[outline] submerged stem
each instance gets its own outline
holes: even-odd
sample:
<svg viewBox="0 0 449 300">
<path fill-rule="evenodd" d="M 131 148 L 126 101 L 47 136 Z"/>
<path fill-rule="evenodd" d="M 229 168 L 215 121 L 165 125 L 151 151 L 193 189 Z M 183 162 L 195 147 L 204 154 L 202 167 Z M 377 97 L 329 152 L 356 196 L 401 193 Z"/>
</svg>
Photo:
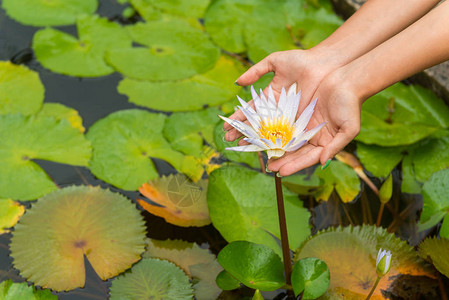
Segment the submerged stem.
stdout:
<svg viewBox="0 0 449 300">
<path fill-rule="evenodd" d="M 376 225 L 378 227 L 380 226 L 381 220 L 382 217 L 385 204 L 386 203 L 381 203 L 377 218 Z"/>
<path fill-rule="evenodd" d="M 371 290 L 366 299 L 367 300 L 369 300 L 374 292 L 381 278 L 382 277 L 378 276 L 375 283 L 374 284 Z"/>
<path fill-rule="evenodd" d="M 283 257 L 286 280 L 286 284 L 291 285 L 291 277 L 292 267 L 290 251 L 287 230 L 285 212 L 283 195 L 281 179 L 276 172 L 274 177 L 275 181 L 277 201 L 279 221 L 281 237 L 281 241 Z"/>
</svg>

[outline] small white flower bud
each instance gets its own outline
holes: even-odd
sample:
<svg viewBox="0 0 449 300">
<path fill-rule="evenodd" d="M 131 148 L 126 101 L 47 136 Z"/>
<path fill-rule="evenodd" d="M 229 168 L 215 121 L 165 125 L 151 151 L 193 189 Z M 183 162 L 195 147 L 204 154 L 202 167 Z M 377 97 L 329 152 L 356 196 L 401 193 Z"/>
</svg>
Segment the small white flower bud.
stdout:
<svg viewBox="0 0 449 300">
<path fill-rule="evenodd" d="M 392 256 L 390 251 L 379 249 L 376 262 L 376 271 L 378 276 L 381 277 L 385 275 L 389 272 L 391 265 L 391 258 Z"/>
</svg>

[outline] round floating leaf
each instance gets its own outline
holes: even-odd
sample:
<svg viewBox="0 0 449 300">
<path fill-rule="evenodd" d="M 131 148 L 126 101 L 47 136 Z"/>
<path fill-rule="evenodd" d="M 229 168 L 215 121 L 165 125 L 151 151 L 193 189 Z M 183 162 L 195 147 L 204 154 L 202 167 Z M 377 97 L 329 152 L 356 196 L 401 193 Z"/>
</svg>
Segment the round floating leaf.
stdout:
<svg viewBox="0 0 449 300">
<path fill-rule="evenodd" d="M 53 117 L 58 120 L 65 119 L 69 121 L 72 126 L 82 132 L 86 131 L 82 123 L 82 119 L 79 114 L 77 110 L 71 108 L 59 103 L 44 103 L 41 110 L 37 113 L 39 117 Z"/>
<path fill-rule="evenodd" d="M 187 22 L 171 20 L 173 21 L 157 21 L 149 23 L 140 23 L 128 27 L 129 32 L 135 42 L 145 47 L 129 47 L 121 49 L 113 49 L 107 52 L 106 59 L 117 70 L 126 76 L 136 79 L 155 80 L 173 80 L 184 79 L 211 69 L 216 63 L 220 56 L 219 48 L 216 47 L 201 30 L 191 27 Z"/>
<path fill-rule="evenodd" d="M 20 272 L 22 276 L 38 285 L 59 291 L 72 289 L 84 286 L 85 278 L 84 256 L 87 258 L 99 277 L 105 280 L 118 275 L 140 259 L 140 255 L 144 250 L 145 229 L 143 219 L 133 204 L 124 196 L 99 187 L 73 186 L 56 191 L 41 198 L 27 212 L 16 226 L 11 242 L 11 255 L 14 259 L 14 265 Z"/>
<path fill-rule="evenodd" d="M 296 175 L 289 176 L 284 178 L 282 183 L 286 187 L 291 191 L 300 195 L 312 195 L 319 189 L 323 187 L 323 181 L 317 176 L 313 174 L 309 176 L 304 174 L 300 174 Z"/>
<path fill-rule="evenodd" d="M 50 28 L 46 28 L 38 31 L 33 38 L 33 47 L 37 60 L 45 67 L 54 72 L 73 76 L 88 77 L 94 77 L 107 75 L 115 71 L 104 60 L 105 51 L 113 49 L 130 47 L 132 42 L 126 31 L 119 25 L 104 18 L 97 16 L 82 16 L 77 21 L 77 26 L 79 39 L 61 31 Z"/>
<path fill-rule="evenodd" d="M 33 286 L 28 286 L 26 282 L 18 283 L 14 283 L 10 280 L 7 280 L 0 283 L 0 299 L 5 300 L 57 300 L 58 298 L 57 296 L 52 294 L 49 290 L 36 290 Z"/>
<path fill-rule="evenodd" d="M 8 61 L 0 61 L 0 114 L 17 113 L 26 114 L 26 115 L 35 113 L 41 108 L 44 97 L 44 87 L 40 80 L 38 73 L 35 72 L 22 65 L 16 65 Z"/>
<path fill-rule="evenodd" d="M 237 0 L 219 0 L 213 2 L 209 7 L 205 15 L 205 27 L 214 42 L 226 51 L 237 53 L 245 52 L 246 48 L 243 36 L 246 24 L 250 19 L 248 18 L 254 7 L 258 4 L 256 0 L 243 1 Z"/>
<path fill-rule="evenodd" d="M 84 14 L 91 14 L 96 11 L 98 4 L 98 0 L 2 0 L 2 6 L 10 17 L 19 22 L 25 25 L 40 26 L 53 26 L 74 24 L 77 17 Z"/>
<path fill-rule="evenodd" d="M 116 278 L 112 281 L 112 285 L 110 289 L 110 300 L 119 300 L 131 299 L 136 300 L 159 299 L 174 300 L 193 299 L 193 290 L 188 277 L 183 271 L 170 262 L 163 260 L 148 258 L 143 259 L 132 268 L 130 273 L 126 273 Z"/>
<path fill-rule="evenodd" d="M 206 9 L 211 1 L 209 0 L 180 0 L 176 1 L 170 0 L 147 0 L 147 2 L 156 8 L 164 12 L 176 15 L 187 17 L 202 18 Z"/>
<path fill-rule="evenodd" d="M 13 227 L 18 221 L 19 219 L 25 212 L 25 207 L 21 205 L 17 202 L 7 199 L 0 199 L 0 234 L 7 233 L 10 231 L 6 229 Z"/>
<path fill-rule="evenodd" d="M 319 297 L 325 293 L 329 287 L 330 281 L 330 275 L 329 270 L 325 262 L 321 260 L 316 258 L 309 257 L 300 260 L 296 262 L 293 268 L 291 278 L 293 288 L 296 296 L 303 292 L 302 299 L 315 299 Z"/>
<path fill-rule="evenodd" d="M 438 271 L 445 275 L 447 277 L 449 277 L 449 259 L 448 261 L 449 253 L 449 239 L 445 238 L 438 238 L 440 239 L 435 238 L 428 238 L 423 241 L 419 246 L 419 255 L 426 260 L 430 260 L 432 264 L 436 267 Z"/>
<path fill-rule="evenodd" d="M 326 169 L 316 168 L 314 174 L 315 175 L 324 181 L 323 187 L 317 190 L 314 196 L 319 200 L 327 201 L 335 188 L 336 191 L 343 203 L 353 201 L 360 191 L 360 182 L 359 178 L 353 169 L 340 161 L 334 160 Z"/>
<path fill-rule="evenodd" d="M 368 144 L 375 144 L 385 146 L 391 146 L 408 145 L 418 141 L 430 135 L 441 128 L 447 128 L 449 125 L 449 109 L 442 101 L 429 91 L 421 87 L 415 86 L 408 87 L 399 82 L 367 100 L 363 107 L 361 121 L 361 130 L 356 139 Z"/>
<path fill-rule="evenodd" d="M 308 257 L 315 257 L 324 261 L 328 266 L 330 273 L 330 286 L 326 296 L 330 299 L 345 297 L 349 299 L 365 299 L 377 278 L 376 267 L 376 257 L 380 248 L 390 250 L 392 254 L 391 268 L 388 274 L 381 279 L 378 287 L 373 294 L 374 299 L 381 296 L 381 290 L 386 290 L 397 279 L 397 275 L 404 274 L 415 276 L 424 276 L 433 277 L 432 272 L 428 265 L 418 257 L 414 249 L 405 242 L 388 233 L 385 229 L 373 226 L 356 226 L 358 227 L 334 228 L 323 231 L 309 238 L 296 252 L 295 261 Z"/>
<path fill-rule="evenodd" d="M 445 169 L 436 173 L 432 175 L 428 181 L 424 183 L 422 191 L 423 199 L 423 208 L 420 219 L 420 230 L 424 230 L 432 227 L 436 225 L 447 213 L 449 209 L 449 198 L 447 192 L 449 188 L 449 169 Z"/>
<path fill-rule="evenodd" d="M 239 166 L 228 166 L 216 170 L 210 174 L 207 198 L 212 223 L 228 242 L 240 240 L 245 240 L 268 246 L 280 255 L 281 249 L 275 237 L 280 238 L 275 186 L 274 178 Z M 307 209 L 303 208 L 301 202 L 296 196 L 284 189 L 284 199 L 290 246 L 293 250 L 304 241 L 310 233 L 309 219 L 310 215 Z"/>
<path fill-rule="evenodd" d="M 214 280 L 223 269 L 216 260 L 215 256 L 206 249 L 202 249 L 196 244 L 178 240 L 170 240 L 164 241 L 152 240 L 148 240 L 147 250 L 143 255 L 144 258 L 148 258 L 152 257 L 169 260 L 184 270 L 184 271 L 194 282 L 193 286 L 196 300 L 203 300 L 216 299 L 221 291 Z"/>
<path fill-rule="evenodd" d="M 232 290 L 236 289 L 240 287 L 240 282 L 236 279 L 229 273 L 225 270 L 223 270 L 223 271 L 219 273 L 216 279 L 217 286 L 223 290 Z"/>
<path fill-rule="evenodd" d="M 86 166 L 91 155 L 91 148 L 90 144 L 79 130 L 73 128 L 67 120 L 57 120 L 52 117 L 27 116 L 19 115 L 2 115 L 0 119 L 0 141 L 0 168 L 7 172 L 0 172 L 0 197 L 21 200 L 33 200 L 47 193 L 56 189 L 55 184 L 41 168 L 31 160 L 39 159 L 74 165 Z"/>
<path fill-rule="evenodd" d="M 140 199 L 137 200 L 142 207 L 149 212 L 157 216 L 162 217 L 169 223 L 184 227 L 195 226 L 199 227 L 207 225 L 211 223 L 206 199 L 207 187 L 207 180 L 201 179 L 196 183 L 191 182 L 187 177 L 181 174 L 172 175 L 156 179 L 142 185 L 139 190 L 143 195 L 151 200 L 152 204 Z"/>
<path fill-rule="evenodd" d="M 375 145 L 367 145 L 361 142 L 357 142 L 357 156 L 360 160 L 366 170 L 376 177 L 380 177 L 384 178 L 388 176 L 391 172 L 399 163 L 405 155 L 406 147 L 383 147 Z"/>
<path fill-rule="evenodd" d="M 125 190 L 136 190 L 144 183 L 159 176 L 155 167 L 150 157 L 162 159 L 168 162 L 179 171 L 184 173 L 195 179 L 199 179 L 203 172 L 202 168 L 192 157 L 188 157 L 172 149 L 169 144 L 162 136 L 162 132 L 166 116 L 162 114 L 157 114 L 142 110 L 132 109 L 115 112 L 91 125 L 86 137 L 92 141 L 93 151 L 90 168 L 94 175 L 105 181 Z"/>
<path fill-rule="evenodd" d="M 271 249 L 264 245 L 243 241 L 234 241 L 221 250 L 217 258 L 219 262 L 225 270 L 239 281 L 250 288 L 259 289 L 266 291 L 273 291 L 285 285 L 285 280 L 283 274 L 283 265 L 279 256 Z"/>
<path fill-rule="evenodd" d="M 223 55 L 218 61 L 214 68 L 205 73 L 194 76 L 188 79 L 178 81 L 156 82 L 135 80 L 128 78 L 123 79 L 119 84 L 118 89 L 119 93 L 129 96 L 129 101 L 138 105 L 161 111 L 186 111 L 203 109 L 206 106 L 215 106 L 226 102 L 237 94 L 241 88 L 232 84 L 238 76 L 239 77 L 244 70 L 239 62 Z M 161 99 L 169 99 L 169 101 L 161 101 Z"/>
</svg>

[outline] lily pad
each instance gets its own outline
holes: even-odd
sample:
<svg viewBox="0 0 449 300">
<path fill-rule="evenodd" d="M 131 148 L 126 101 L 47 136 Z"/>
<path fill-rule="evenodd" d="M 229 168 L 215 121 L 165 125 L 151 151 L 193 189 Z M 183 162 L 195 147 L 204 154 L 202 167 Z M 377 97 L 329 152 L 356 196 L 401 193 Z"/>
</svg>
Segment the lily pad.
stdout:
<svg viewBox="0 0 449 300">
<path fill-rule="evenodd" d="M 44 103 L 41 110 L 37 113 L 38 117 L 53 117 L 58 120 L 65 119 L 71 124 L 71 126 L 77 129 L 84 134 L 85 129 L 82 123 L 82 119 L 79 114 L 77 110 L 71 108 L 59 103 Z"/>
<path fill-rule="evenodd" d="M 205 226 L 211 223 L 206 198 L 208 180 L 201 179 L 196 183 L 191 182 L 187 177 L 181 174 L 177 174 L 158 178 L 142 185 L 139 190 L 143 195 L 151 200 L 152 204 L 140 199 L 136 201 L 146 210 L 156 216 L 162 217 L 168 222 L 172 224 L 185 227 L 194 226 L 200 227 Z"/>
<path fill-rule="evenodd" d="M 198 29 L 192 27 L 186 22 L 174 20 L 166 20 L 147 23 L 140 23 L 127 27 L 130 34 L 134 42 L 143 46 L 137 47 L 133 47 L 129 46 L 121 49 L 112 49 L 106 53 L 106 59 L 114 68 L 125 76 L 136 79 L 151 80 L 173 80 L 184 79 L 197 74 L 203 73 L 213 68 L 220 56 L 220 50 L 210 41 L 205 33 Z"/>
<path fill-rule="evenodd" d="M 316 176 L 323 180 L 324 182 L 323 186 L 314 193 L 317 200 L 327 201 L 331 195 L 334 188 L 344 204 L 350 202 L 360 193 L 360 179 L 352 168 L 340 161 L 334 160 L 326 169 L 316 168 L 314 174 Z"/>
<path fill-rule="evenodd" d="M 424 259 L 429 260 L 436 267 L 438 271 L 445 275 L 447 277 L 449 277 L 449 259 L 448 261 L 449 253 L 449 239 L 445 238 L 438 238 L 440 239 L 435 238 L 428 238 L 423 241 L 419 246 L 419 255 Z"/>
<path fill-rule="evenodd" d="M 131 47 L 132 42 L 126 31 L 119 25 L 106 19 L 96 16 L 84 16 L 77 19 L 78 39 L 73 36 L 58 30 L 51 28 L 42 29 L 35 33 L 33 40 L 33 49 L 37 59 L 44 67 L 49 69 L 54 72 L 72 76 L 87 77 L 95 77 L 107 75 L 113 73 L 114 69 L 105 62 L 104 57 L 106 50 Z"/>
<path fill-rule="evenodd" d="M 175 1 L 171 0 L 147 0 L 151 5 L 160 10 L 167 13 L 180 16 L 187 17 L 202 18 L 211 0 L 179 0 Z"/>
<path fill-rule="evenodd" d="M 274 250 L 277 254 L 281 255 L 281 249 L 276 238 L 280 238 L 274 178 L 251 170 L 247 168 L 238 166 L 227 166 L 216 170 L 210 174 L 207 198 L 209 209 L 210 217 L 214 226 L 228 242 L 243 240 L 265 245 Z M 310 233 L 309 219 L 310 215 L 296 196 L 284 188 L 284 199 L 290 246 L 293 250 L 304 241 Z"/>
<path fill-rule="evenodd" d="M 25 211 L 25 207 L 16 202 L 9 199 L 0 199 L 0 234 L 9 233 L 8 229 L 14 226 L 18 222 L 19 218 L 23 215 Z"/>
<path fill-rule="evenodd" d="M 162 136 L 162 132 L 166 118 L 164 114 L 158 114 L 136 109 L 131 109 L 115 112 L 93 124 L 87 134 L 87 138 L 92 141 L 93 151 L 92 158 L 90 162 L 90 169 L 95 176 L 113 185 L 126 190 L 137 190 L 141 185 L 149 180 L 159 177 L 158 173 L 150 157 L 162 159 L 169 163 L 178 170 L 197 180 L 201 177 L 203 170 L 196 160 L 172 149 L 169 144 Z"/>
<path fill-rule="evenodd" d="M 399 164 L 406 154 L 407 147 L 385 147 L 374 145 L 367 145 L 361 142 L 357 142 L 357 156 L 360 160 L 366 170 L 370 172 L 373 176 L 377 177 L 386 178 L 397 165 Z"/>
<path fill-rule="evenodd" d="M 140 259 L 140 255 L 144 250 L 145 229 L 143 218 L 133 204 L 124 196 L 99 187 L 71 186 L 51 193 L 39 199 L 27 212 L 16 226 L 11 241 L 11 255 L 14 259 L 14 265 L 20 272 L 21 276 L 38 285 L 60 291 L 83 287 L 85 282 L 85 275 L 84 256 L 88 259 L 93 268 L 101 279 L 105 280 L 118 275 Z"/>
<path fill-rule="evenodd" d="M 330 281 L 330 275 L 329 270 L 325 262 L 317 258 L 310 257 L 304 258 L 296 262 L 293 268 L 291 277 L 292 286 L 296 296 L 303 292 L 302 299 L 315 299 L 319 297 L 325 293 L 329 287 Z"/>
<path fill-rule="evenodd" d="M 274 251 L 265 245 L 257 244 L 246 241 L 234 241 L 222 249 L 218 255 L 217 259 L 224 269 L 230 274 L 245 285 L 251 288 L 267 291 L 273 291 L 285 285 L 285 281 L 283 273 L 284 269 L 281 259 Z"/>
<path fill-rule="evenodd" d="M 110 300 L 123 300 L 127 299 L 132 300 L 160 299 L 175 300 L 189 300 L 193 299 L 193 289 L 188 277 L 183 271 L 172 263 L 167 261 L 151 258 L 144 258 L 132 268 L 130 273 L 126 273 L 116 278 L 112 281 L 112 285 L 110 289 Z"/>
<path fill-rule="evenodd" d="M 214 280 L 223 269 L 217 261 L 215 255 L 211 254 L 207 249 L 202 249 L 196 244 L 178 240 L 170 240 L 164 241 L 152 240 L 148 240 L 147 251 L 143 254 L 143 258 L 151 258 L 149 257 L 164 259 L 171 261 L 183 270 L 193 281 L 194 294 L 196 299 L 203 300 L 216 299 L 221 291 Z"/>
<path fill-rule="evenodd" d="M 98 0 L 2 0 L 2 6 L 11 18 L 25 25 L 40 26 L 50 26 L 69 25 L 74 24 L 77 17 L 86 14 L 92 14 L 97 10 L 98 4 Z"/>
<path fill-rule="evenodd" d="M 383 146 L 393 146 L 408 145 L 416 142 L 432 134 L 438 130 L 449 126 L 449 109 L 442 101 L 429 91 L 419 86 L 412 86 L 408 87 L 401 83 L 397 83 L 367 100 L 364 104 L 361 117 L 361 130 L 356 139 L 367 144 L 375 144 Z"/>
<path fill-rule="evenodd" d="M 25 116 L 16 114 L 0 116 L 0 159 L 0 168 L 9 172 L 0 172 L 0 197 L 21 200 L 33 200 L 56 189 L 55 183 L 49 177 L 32 159 L 40 159 L 73 165 L 86 166 L 91 155 L 91 145 L 79 130 L 72 127 L 67 120 L 57 120 L 52 117 Z"/>
<path fill-rule="evenodd" d="M 22 65 L 16 65 L 8 61 L 0 61 L 0 114 L 19 113 L 27 115 L 35 113 L 41 108 L 44 97 L 44 87 L 37 72 L 33 71 Z"/>
<path fill-rule="evenodd" d="M 317 176 L 313 174 L 309 176 L 304 174 L 299 174 L 290 176 L 284 178 L 282 183 L 288 189 L 293 192 L 300 195 L 312 195 L 319 189 L 323 187 L 323 180 Z"/>
<path fill-rule="evenodd" d="M 38 290 L 31 286 L 28 286 L 26 282 L 18 283 L 13 283 L 12 280 L 7 280 L 0 283 L 0 299 L 5 300 L 19 300 L 17 299 L 24 300 L 57 300 L 58 298 L 57 296 L 52 294 L 49 290 Z"/>
<path fill-rule="evenodd" d="M 216 280 L 216 282 L 219 288 L 223 290 L 233 290 L 238 288 L 241 286 L 239 281 L 235 278 L 228 272 L 224 270 L 218 274 Z"/>
<path fill-rule="evenodd" d="M 398 274 L 406 274 L 414 276 L 422 276 L 433 277 L 433 273 L 429 267 L 406 242 L 389 233 L 385 229 L 373 226 L 364 226 L 359 227 L 333 228 L 322 231 L 310 238 L 296 251 L 295 261 L 308 257 L 315 257 L 324 261 L 328 266 L 330 273 L 330 288 L 324 296 L 330 299 L 345 297 L 351 299 L 365 299 L 377 278 L 376 267 L 376 261 L 377 253 L 380 248 L 389 250 L 392 254 L 392 260 L 390 272 L 380 280 L 379 285 L 373 295 L 373 299 L 382 296 L 381 290 L 386 290 L 395 280 Z"/>
<path fill-rule="evenodd" d="M 129 96 L 129 101 L 138 105 L 161 111 L 182 111 L 199 110 L 204 108 L 204 106 L 215 106 L 226 102 L 237 94 L 241 88 L 233 85 L 234 81 L 245 71 L 239 62 L 226 56 L 222 56 L 214 67 L 205 73 L 196 75 L 188 79 L 177 81 L 156 82 L 136 80 L 129 78 L 125 78 L 119 83 L 118 92 Z"/>
</svg>

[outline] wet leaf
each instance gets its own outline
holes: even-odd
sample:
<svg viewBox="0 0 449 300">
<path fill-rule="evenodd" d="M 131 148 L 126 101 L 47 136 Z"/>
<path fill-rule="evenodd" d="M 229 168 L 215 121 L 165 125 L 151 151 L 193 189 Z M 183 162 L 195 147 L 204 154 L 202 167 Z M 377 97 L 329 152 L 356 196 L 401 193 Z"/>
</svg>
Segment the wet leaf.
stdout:
<svg viewBox="0 0 449 300">
<path fill-rule="evenodd" d="M 216 282 L 219 288 L 223 290 L 232 290 L 236 289 L 240 287 L 240 282 L 229 273 L 225 270 L 223 270 L 217 275 Z"/>
<path fill-rule="evenodd" d="M 328 290 L 330 282 L 330 275 L 329 270 L 325 262 L 317 258 L 310 257 L 304 258 L 296 262 L 293 268 L 291 278 L 293 289 L 295 293 L 295 297 L 296 296 L 303 292 L 302 299 L 315 299 L 321 296 Z"/>
<path fill-rule="evenodd" d="M 202 31 L 192 27 L 188 23 L 178 20 L 166 20 L 147 23 L 138 23 L 135 25 L 127 27 L 133 41 L 142 46 L 136 47 L 127 46 L 121 49 L 113 49 L 107 52 L 106 59 L 114 68 L 125 76 L 136 79 L 151 80 L 175 80 L 184 79 L 197 74 L 203 73 L 213 68 L 220 56 L 220 51 L 208 38 Z"/>
<path fill-rule="evenodd" d="M 38 117 L 53 117 L 58 120 L 65 119 L 69 121 L 72 127 L 78 129 L 82 134 L 85 130 L 82 123 L 82 119 L 79 114 L 77 110 L 71 108 L 59 103 L 44 103 L 41 110 L 38 113 Z"/>
<path fill-rule="evenodd" d="M 148 198 L 155 204 L 151 204 L 138 198 L 138 203 L 147 211 L 157 216 L 162 217 L 168 222 L 172 224 L 185 227 L 194 226 L 200 227 L 210 224 L 210 220 L 208 208 L 206 200 L 207 186 L 207 180 L 201 179 L 196 183 L 191 182 L 187 177 L 181 174 L 177 174 L 158 178 L 142 185 L 139 190 L 144 196 Z"/>
<path fill-rule="evenodd" d="M 8 61 L 0 61 L 0 114 L 17 113 L 25 114 L 26 115 L 36 113 L 41 108 L 44 97 L 44 87 L 40 80 L 38 73 L 29 69 L 25 66 L 21 65 L 16 65 Z"/>
<path fill-rule="evenodd" d="M 143 218 L 133 204 L 125 197 L 119 194 L 104 190 L 99 187 L 71 186 L 51 193 L 39 199 L 26 213 L 15 227 L 10 247 L 11 255 L 14 259 L 14 267 L 18 269 L 23 277 L 37 285 L 53 289 L 57 291 L 68 290 L 84 286 L 85 277 L 84 255 L 88 259 L 93 268 L 101 279 L 105 280 L 118 275 L 140 259 L 140 255 L 144 250 L 145 228 Z"/>
<path fill-rule="evenodd" d="M 353 169 L 340 161 L 334 160 L 327 168 L 323 170 L 319 167 L 314 170 L 314 175 L 318 177 L 324 181 L 322 188 L 318 189 L 315 194 L 316 199 L 319 200 L 327 201 L 331 195 L 334 188 L 344 204 L 350 202 L 360 193 L 360 182 L 359 178 Z"/>
<path fill-rule="evenodd" d="M 0 199 L 0 234 L 9 233 L 8 228 L 15 226 L 19 219 L 25 212 L 25 207 L 16 202 L 9 199 Z"/>
<path fill-rule="evenodd" d="M 73 36 L 58 30 L 50 28 L 42 29 L 36 32 L 33 38 L 33 49 L 37 59 L 44 67 L 49 69 L 54 72 L 72 76 L 87 77 L 94 77 L 107 75 L 114 72 L 114 69 L 105 62 L 104 57 L 106 50 L 130 47 L 132 42 L 126 31 L 119 25 L 106 19 L 96 16 L 84 16 L 77 19 L 78 39 Z"/>
<path fill-rule="evenodd" d="M 447 277 L 449 276 L 449 259 L 448 261 L 449 253 L 449 239 L 445 238 L 438 238 L 434 237 L 432 238 L 428 238 L 423 241 L 419 246 L 419 254 L 422 258 L 430 261 L 436 268 L 436 269 Z"/>
<path fill-rule="evenodd" d="M 9 17 L 25 25 L 40 26 L 53 26 L 74 24 L 77 17 L 86 14 L 92 14 L 97 10 L 98 4 L 98 0 L 3 0 L 2 5 Z"/>
<path fill-rule="evenodd" d="M 52 294 L 49 290 L 37 290 L 32 286 L 28 286 L 26 282 L 18 283 L 13 283 L 12 280 L 7 280 L 0 283 L 0 299 L 5 300 L 57 300 L 58 298 L 57 296 Z"/>
<path fill-rule="evenodd" d="M 157 110 L 166 111 L 182 111 L 199 110 L 204 108 L 204 106 L 215 106 L 226 102 L 237 94 L 241 88 L 233 84 L 237 77 L 239 77 L 244 70 L 238 62 L 226 56 L 222 56 L 211 70 L 184 80 L 174 81 L 155 82 L 136 80 L 129 78 L 125 78 L 119 83 L 118 92 L 129 96 L 129 101 L 138 105 Z M 169 101 L 163 101 L 160 99 L 169 99 Z"/>
<path fill-rule="evenodd" d="M 193 286 L 196 299 L 203 300 L 216 299 L 222 290 L 216 284 L 215 279 L 219 273 L 223 270 L 217 261 L 215 255 L 211 254 L 207 249 L 202 249 L 196 244 L 178 240 L 168 240 L 164 241 L 152 240 L 148 240 L 147 250 L 143 255 L 144 258 L 156 258 L 165 259 L 170 261 L 182 269 L 194 282 Z"/>
<path fill-rule="evenodd" d="M 398 274 L 433 277 L 433 273 L 427 264 L 418 257 L 414 249 L 405 242 L 386 231 L 386 229 L 363 225 L 365 226 L 331 228 L 320 232 L 309 239 L 296 251 L 295 261 L 308 257 L 315 257 L 324 261 L 328 266 L 330 273 L 330 287 L 324 297 L 329 299 L 345 297 L 352 299 L 365 299 L 372 287 L 377 277 L 376 268 L 376 261 L 377 253 L 380 248 L 390 250 L 392 254 L 391 268 L 388 274 L 382 278 L 371 299 L 383 299 L 381 290 L 386 290 L 396 279 Z"/>
<path fill-rule="evenodd" d="M 251 288 L 267 291 L 273 291 L 285 285 L 285 281 L 283 273 L 283 265 L 279 256 L 271 249 L 264 245 L 252 243 L 247 241 L 234 241 L 223 248 L 218 255 L 217 259 L 224 269 L 230 274 L 245 285 Z"/>
<path fill-rule="evenodd" d="M 360 160 L 366 170 L 370 172 L 373 176 L 382 178 L 386 178 L 391 172 L 401 161 L 405 155 L 406 147 L 385 147 L 374 145 L 367 145 L 361 142 L 357 142 L 357 156 Z"/>
<path fill-rule="evenodd" d="M 227 166 L 214 171 L 210 175 L 207 197 L 209 207 L 210 217 L 214 226 L 228 242 L 243 240 L 265 245 L 271 248 L 280 255 L 281 249 L 276 238 L 280 238 L 274 178 L 240 166 Z M 296 196 L 284 189 L 284 199 L 290 246 L 293 249 L 299 246 L 307 237 L 310 233 L 309 221 L 310 215 Z"/>
<path fill-rule="evenodd" d="M 0 172 L 0 197 L 21 200 L 33 200 L 57 188 L 48 175 L 32 160 L 39 159 L 74 165 L 86 166 L 91 155 L 91 145 L 79 131 L 71 126 L 67 120 L 57 120 L 52 117 L 46 117 L 15 115 L 2 115 L 0 119 L 0 161 L 0 168 L 9 172 Z"/>
<path fill-rule="evenodd" d="M 90 169 L 95 176 L 113 185 L 126 190 L 137 190 L 144 182 L 159 177 L 157 170 L 150 158 L 157 158 L 165 160 L 178 170 L 197 180 L 201 177 L 203 170 L 196 160 L 172 149 L 169 143 L 162 137 L 162 132 L 166 118 L 164 114 L 158 114 L 136 109 L 132 109 L 115 112 L 93 124 L 87 134 L 87 138 L 92 141 L 93 151 L 92 158 L 90 162 Z"/>
<path fill-rule="evenodd" d="M 367 100 L 364 104 L 362 112 L 361 123 L 361 130 L 356 139 L 367 144 L 375 144 L 385 146 L 391 146 L 408 145 L 416 142 L 432 134 L 441 128 L 447 128 L 449 125 L 449 109 L 442 101 L 429 91 L 419 86 L 412 86 L 408 87 L 399 83 L 388 88 Z"/>
<path fill-rule="evenodd" d="M 183 271 L 172 263 L 167 261 L 151 258 L 145 258 L 132 267 L 131 272 L 119 276 L 112 281 L 112 285 L 110 289 L 110 300 L 117 300 L 132 299 L 135 300 L 160 299 L 175 300 L 193 299 L 193 290 L 189 279 Z"/>
<path fill-rule="evenodd" d="M 323 187 L 323 181 L 317 176 L 313 174 L 309 176 L 304 174 L 298 174 L 294 175 L 288 176 L 284 178 L 282 183 L 286 187 L 291 191 L 300 195 L 312 195 L 319 189 Z"/>
</svg>

